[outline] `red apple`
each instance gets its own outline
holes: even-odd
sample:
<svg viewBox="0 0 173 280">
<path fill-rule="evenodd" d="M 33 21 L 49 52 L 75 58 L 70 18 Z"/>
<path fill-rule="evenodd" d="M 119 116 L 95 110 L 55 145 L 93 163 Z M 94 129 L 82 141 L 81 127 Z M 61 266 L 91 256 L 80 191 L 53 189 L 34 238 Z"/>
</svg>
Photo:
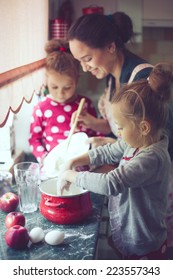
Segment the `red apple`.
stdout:
<svg viewBox="0 0 173 280">
<path fill-rule="evenodd" d="M 9 228 L 15 225 L 19 225 L 24 226 L 25 224 L 25 216 L 20 212 L 11 212 L 7 214 L 5 220 L 5 224 L 7 228 Z"/>
<path fill-rule="evenodd" d="M 5 238 L 6 244 L 10 247 L 14 249 L 22 249 L 26 248 L 29 241 L 30 240 L 28 232 L 26 228 L 22 226 L 18 225 L 16 225 L 11 227 L 6 231 Z"/>
<path fill-rule="evenodd" d="M 15 210 L 17 207 L 19 203 L 19 199 L 17 195 L 11 192 L 7 192 L 1 196 L 0 199 L 0 209 L 4 211 L 4 212 L 8 212 L 15 211 Z"/>
</svg>

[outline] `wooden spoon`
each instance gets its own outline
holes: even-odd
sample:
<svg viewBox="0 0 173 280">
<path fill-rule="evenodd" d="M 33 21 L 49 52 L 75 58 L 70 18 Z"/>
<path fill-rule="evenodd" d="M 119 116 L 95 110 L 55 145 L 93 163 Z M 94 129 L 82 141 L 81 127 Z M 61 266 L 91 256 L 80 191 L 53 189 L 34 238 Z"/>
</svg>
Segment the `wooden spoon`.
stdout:
<svg viewBox="0 0 173 280">
<path fill-rule="evenodd" d="M 85 98 L 82 98 L 79 104 L 76 114 L 75 118 L 74 123 L 73 123 L 68 136 L 66 140 L 67 143 L 66 144 L 67 149 L 68 149 L 71 139 L 72 136 L 75 131 L 77 124 L 78 120 L 78 116 L 79 116 L 83 108 L 85 102 Z"/>
</svg>

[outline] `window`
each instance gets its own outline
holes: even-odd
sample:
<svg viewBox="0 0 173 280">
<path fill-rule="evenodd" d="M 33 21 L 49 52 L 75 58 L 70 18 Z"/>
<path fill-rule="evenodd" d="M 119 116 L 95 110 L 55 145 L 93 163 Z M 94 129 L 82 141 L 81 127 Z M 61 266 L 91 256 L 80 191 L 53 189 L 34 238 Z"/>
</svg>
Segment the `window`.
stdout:
<svg viewBox="0 0 173 280">
<path fill-rule="evenodd" d="M 0 29 L 1 38 L 0 51 L 0 102 L 1 106 L 0 113 L 0 126 L 2 127 L 6 123 L 9 112 L 9 108 L 16 113 L 20 108 L 24 99 L 29 103 L 32 98 L 33 92 L 39 84 L 43 83 L 44 75 L 43 69 L 45 56 L 44 47 L 45 43 L 48 39 L 48 0 L 8 0 L 10 1 L 2 0 L 0 2 L 0 16 L 1 20 Z"/>
</svg>

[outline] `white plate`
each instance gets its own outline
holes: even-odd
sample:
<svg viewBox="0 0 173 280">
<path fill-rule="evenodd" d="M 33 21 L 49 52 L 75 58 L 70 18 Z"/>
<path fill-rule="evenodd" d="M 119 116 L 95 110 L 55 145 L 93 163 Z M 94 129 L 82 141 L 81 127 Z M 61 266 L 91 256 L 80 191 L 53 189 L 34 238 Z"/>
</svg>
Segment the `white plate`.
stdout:
<svg viewBox="0 0 173 280">
<path fill-rule="evenodd" d="M 46 177 L 51 178 L 57 176 L 58 176 L 59 173 L 63 164 L 68 160 L 72 158 L 80 155 L 88 151 L 89 149 L 88 137 L 86 133 L 82 132 L 78 132 L 74 134 L 73 133 L 68 149 L 68 153 L 67 151 L 66 144 L 66 140 L 65 140 L 52 149 L 47 156 L 46 156 L 44 160 L 44 164 L 42 170 L 42 174 L 46 179 Z"/>
</svg>

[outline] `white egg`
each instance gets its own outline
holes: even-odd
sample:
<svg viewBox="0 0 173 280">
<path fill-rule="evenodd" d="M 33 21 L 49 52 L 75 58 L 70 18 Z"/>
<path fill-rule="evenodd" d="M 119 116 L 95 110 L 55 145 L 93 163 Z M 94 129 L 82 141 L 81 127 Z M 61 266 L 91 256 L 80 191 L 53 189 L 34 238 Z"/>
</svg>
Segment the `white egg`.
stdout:
<svg viewBox="0 0 173 280">
<path fill-rule="evenodd" d="M 57 245 L 61 244 L 64 240 L 65 233 L 61 231 L 57 230 L 53 230 L 49 232 L 45 235 L 45 239 L 46 243 L 48 243 L 50 245 Z"/>
<path fill-rule="evenodd" d="M 31 243 L 36 243 L 41 242 L 44 238 L 44 233 L 43 229 L 39 227 L 36 227 L 32 229 L 29 234 L 30 238 L 30 240 L 33 242 Z"/>
</svg>

